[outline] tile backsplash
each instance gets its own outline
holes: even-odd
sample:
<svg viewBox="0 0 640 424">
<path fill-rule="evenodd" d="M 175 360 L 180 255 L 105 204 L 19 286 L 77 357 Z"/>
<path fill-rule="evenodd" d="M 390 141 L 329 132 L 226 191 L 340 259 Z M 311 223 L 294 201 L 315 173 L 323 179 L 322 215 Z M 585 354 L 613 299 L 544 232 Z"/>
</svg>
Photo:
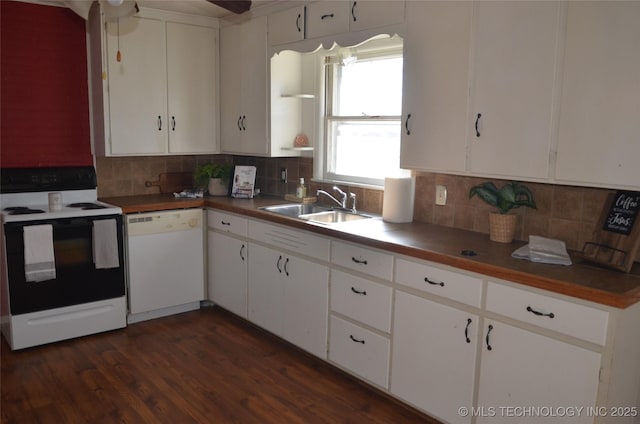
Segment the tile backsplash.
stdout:
<svg viewBox="0 0 640 424">
<path fill-rule="evenodd" d="M 210 162 L 232 161 L 237 165 L 253 165 L 257 167 L 256 185 L 265 194 L 281 196 L 295 191 L 299 178 L 306 178 L 310 195 L 320 188 L 330 192 L 334 184 L 311 181 L 313 174 L 313 158 L 280 158 L 246 157 L 223 155 L 189 156 L 96 158 L 96 167 L 99 182 L 98 193 L 100 197 L 152 194 L 159 192 L 157 187 L 145 187 L 145 181 L 156 181 L 162 172 L 193 172 L 198 165 Z M 594 230 L 608 195 L 613 190 L 537 183 L 524 183 L 533 192 L 538 209 L 521 208 L 512 210 L 518 217 L 516 239 L 527 240 L 529 235 L 536 235 L 564 240 L 570 250 L 580 250 Z M 492 208 L 476 197 L 469 199 L 468 194 L 471 187 L 490 179 L 430 173 L 416 172 L 416 190 L 414 212 L 414 221 L 430 223 L 488 234 L 488 213 Z M 344 190 L 356 193 L 358 201 L 358 209 L 366 212 L 382 214 L 383 190 L 338 185 Z M 446 206 L 435 206 L 435 185 L 446 185 L 448 194 Z M 281 182 L 281 168 L 286 168 L 288 172 L 288 182 Z M 506 181 L 494 180 L 499 187 Z"/>
</svg>

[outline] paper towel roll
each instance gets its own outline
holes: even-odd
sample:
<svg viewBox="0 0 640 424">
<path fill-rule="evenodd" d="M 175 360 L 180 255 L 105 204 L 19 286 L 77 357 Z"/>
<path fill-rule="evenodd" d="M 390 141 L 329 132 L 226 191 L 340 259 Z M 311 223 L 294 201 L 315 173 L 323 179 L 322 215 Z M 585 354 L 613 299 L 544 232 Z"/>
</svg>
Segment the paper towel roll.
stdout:
<svg viewBox="0 0 640 424">
<path fill-rule="evenodd" d="M 383 208 L 383 220 L 395 223 L 407 223 L 413 221 L 415 186 L 415 177 L 403 178 L 385 178 Z"/>
</svg>

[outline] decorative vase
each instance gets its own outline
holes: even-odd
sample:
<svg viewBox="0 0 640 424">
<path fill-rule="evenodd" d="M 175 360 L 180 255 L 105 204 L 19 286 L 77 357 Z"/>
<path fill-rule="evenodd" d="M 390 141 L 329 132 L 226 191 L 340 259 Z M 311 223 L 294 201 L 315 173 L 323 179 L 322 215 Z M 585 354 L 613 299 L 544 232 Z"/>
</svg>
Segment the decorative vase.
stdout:
<svg viewBox="0 0 640 424">
<path fill-rule="evenodd" d="M 226 196 L 228 193 L 228 188 L 223 182 L 221 178 L 209 178 L 208 191 L 211 196 Z"/>
<path fill-rule="evenodd" d="M 505 243 L 511 243 L 514 237 L 517 219 L 517 215 L 511 214 L 490 213 L 489 218 L 489 230 L 490 240 L 493 241 Z"/>
</svg>

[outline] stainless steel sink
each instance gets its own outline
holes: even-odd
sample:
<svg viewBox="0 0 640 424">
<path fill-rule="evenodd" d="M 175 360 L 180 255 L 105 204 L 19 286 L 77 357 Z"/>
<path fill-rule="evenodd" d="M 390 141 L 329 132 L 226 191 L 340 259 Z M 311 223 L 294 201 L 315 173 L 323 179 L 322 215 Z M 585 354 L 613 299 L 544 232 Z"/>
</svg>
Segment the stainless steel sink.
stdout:
<svg viewBox="0 0 640 424">
<path fill-rule="evenodd" d="M 304 215 L 300 215 L 299 218 L 315 222 L 328 224 L 346 222 L 351 221 L 371 218 L 370 216 L 361 214 L 338 210 L 332 210 L 330 211 L 320 212 L 309 214 Z"/>
<path fill-rule="evenodd" d="M 370 218 L 371 216 L 363 214 L 355 213 L 345 210 L 311 204 L 285 204 L 281 205 L 268 206 L 259 208 L 266 211 L 283 215 L 293 218 L 296 218 L 318 223 L 326 224 L 339 223 Z"/>
<path fill-rule="evenodd" d="M 321 212 L 331 211 L 331 208 L 327 207 L 320 206 L 313 204 L 285 204 L 281 205 L 278 205 L 263 207 L 259 209 L 295 218 L 305 215 Z"/>
</svg>

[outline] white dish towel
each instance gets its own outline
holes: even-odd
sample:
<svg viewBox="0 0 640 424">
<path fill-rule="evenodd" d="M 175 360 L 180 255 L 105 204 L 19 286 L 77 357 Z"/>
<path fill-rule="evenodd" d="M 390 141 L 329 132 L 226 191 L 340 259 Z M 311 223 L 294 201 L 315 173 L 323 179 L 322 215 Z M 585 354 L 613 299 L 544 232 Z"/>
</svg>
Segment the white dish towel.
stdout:
<svg viewBox="0 0 640 424">
<path fill-rule="evenodd" d="M 564 241 L 537 236 L 529 235 L 529 244 L 523 246 L 512 253 L 512 257 L 520 259 L 527 259 L 533 262 L 564 265 L 568 266 L 572 264 L 570 256 L 568 255 Z"/>
<path fill-rule="evenodd" d="M 93 221 L 93 258 L 96 269 L 103 269 L 119 267 L 118 243 L 117 234 L 117 225 L 115 219 L 105 219 L 103 220 L 97 220 Z"/>
<path fill-rule="evenodd" d="M 39 225 L 25 226 L 23 234 L 25 270 L 26 282 L 37 282 L 55 279 L 56 275 L 53 241 L 53 227 L 49 224 Z"/>
</svg>

